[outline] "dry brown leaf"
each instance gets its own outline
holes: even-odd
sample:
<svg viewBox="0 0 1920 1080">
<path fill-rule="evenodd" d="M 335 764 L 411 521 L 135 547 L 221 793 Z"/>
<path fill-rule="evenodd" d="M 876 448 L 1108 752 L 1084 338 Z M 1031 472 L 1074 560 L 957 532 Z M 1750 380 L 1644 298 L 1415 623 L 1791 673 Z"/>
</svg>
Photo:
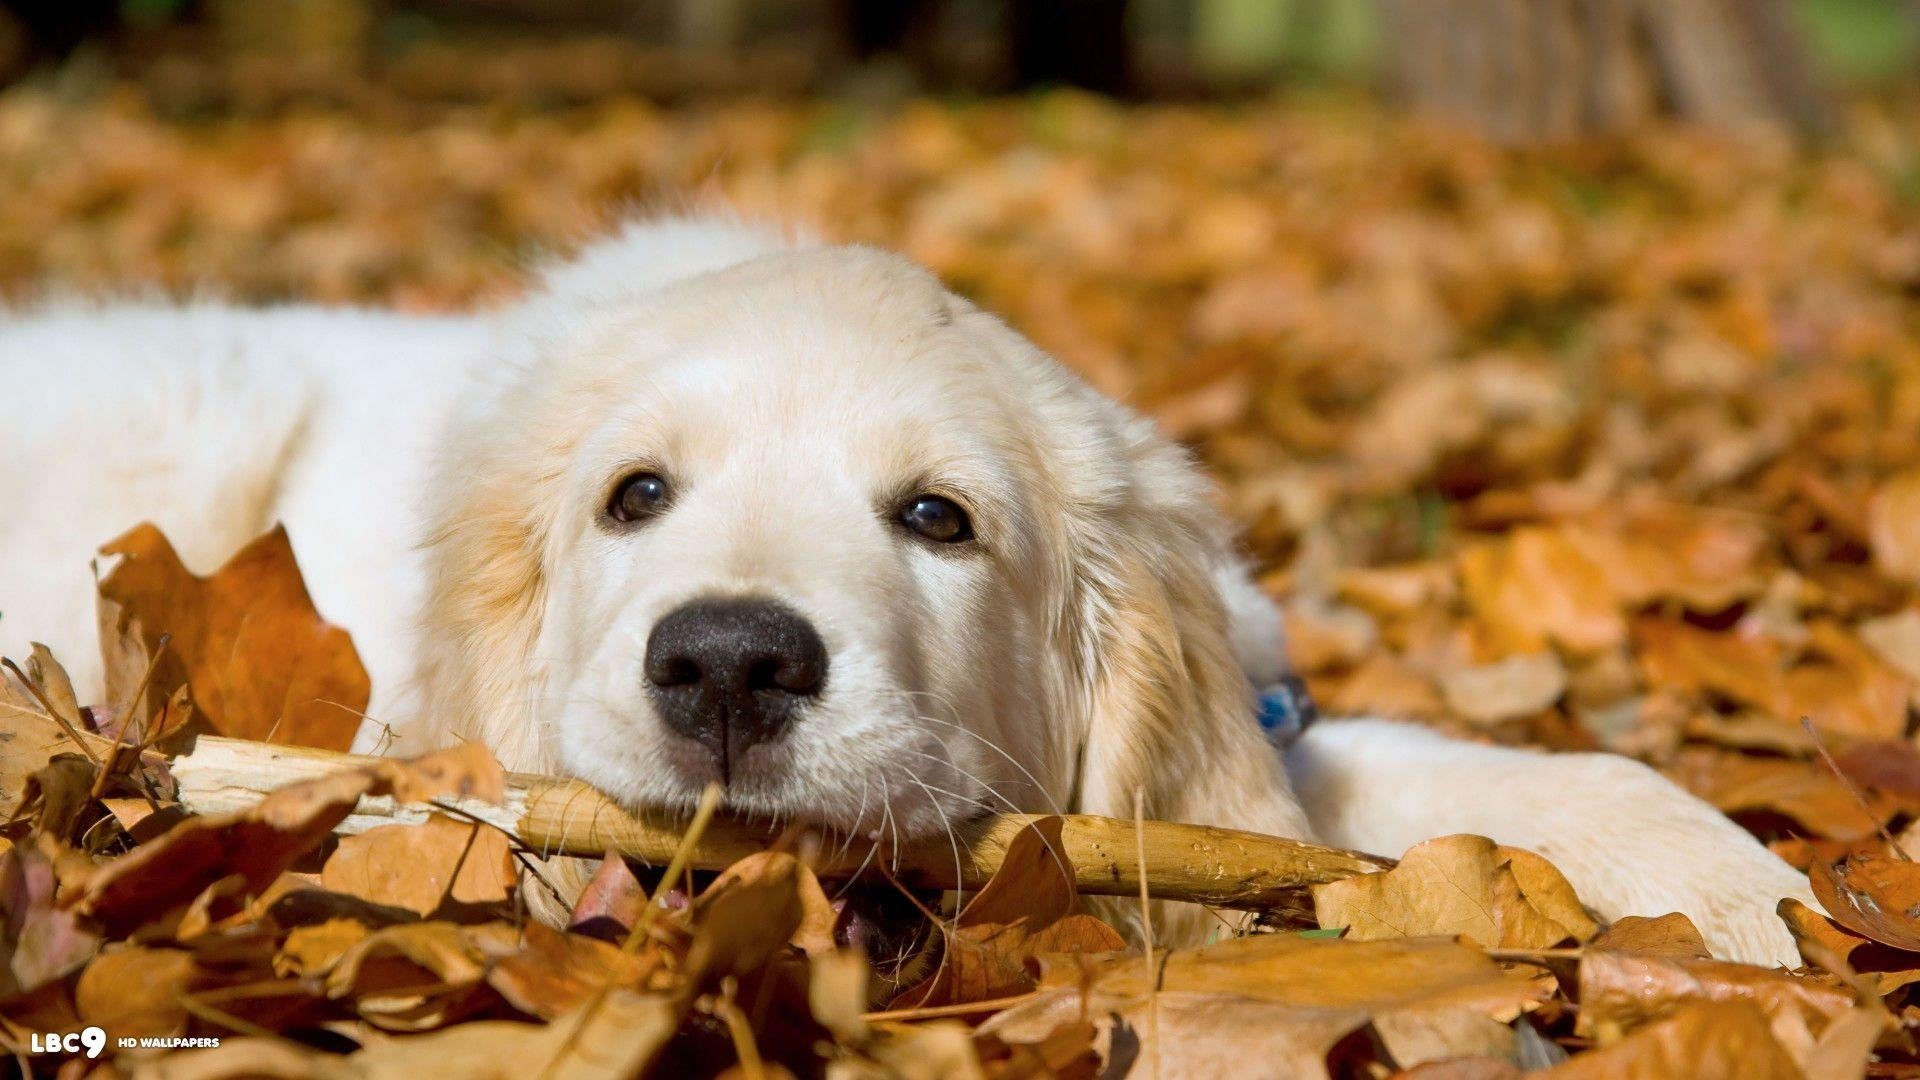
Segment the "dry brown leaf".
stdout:
<svg viewBox="0 0 1920 1080">
<path fill-rule="evenodd" d="M 104 950 L 82 973 L 74 992 L 79 1017 L 88 1024 L 100 1026 L 113 1033 L 137 1033 L 142 1036 L 169 1036 L 183 1033 L 191 1017 L 179 997 L 195 989 L 196 970 L 191 953 L 178 949 L 123 946 Z"/>
<path fill-rule="evenodd" d="M 1645 617 L 1633 625 L 1643 668 L 1651 685 L 1697 694 L 1708 690 L 1737 702 L 1783 717 L 1790 715 L 1791 707 L 1784 676 L 1786 661 L 1784 649 L 1776 641 L 1708 631 L 1682 622 Z"/>
<path fill-rule="evenodd" d="M 809 970 L 808 1003 L 812 1017 L 843 1043 L 858 1045 L 866 1041 L 871 1030 L 864 1017 L 872 972 L 867 956 L 852 950 L 840 950 L 813 957 Z"/>
<path fill-rule="evenodd" d="M 694 904 L 691 912 L 694 930 L 686 963 L 695 982 L 748 973 L 758 968 L 790 944 L 812 955 L 832 951 L 836 913 L 811 870 L 791 854 L 769 851 L 746 857 L 721 873 Z"/>
<path fill-rule="evenodd" d="M 1920 749 L 1906 739 L 1875 739 L 1852 742 L 1834 753 L 1835 764 L 1847 778 L 1867 789 L 1910 800 L 1920 800 Z"/>
<path fill-rule="evenodd" d="M 8 671 L 0 667 L 0 821 L 18 814 L 29 777 L 47 766 L 56 755 L 75 751 L 96 758 L 105 758 L 111 749 L 107 741 L 90 735 L 71 718 L 63 725 L 44 709 L 37 698 Z M 58 670 L 49 656 L 40 669 L 47 671 Z M 44 696 L 46 687 L 38 687 Z"/>
<path fill-rule="evenodd" d="M 309 925 L 296 927 L 288 932 L 272 964 L 276 975 L 300 977 L 318 977 L 328 974 L 346 953 L 369 934 L 368 926 L 358 920 L 346 918 L 334 918 Z"/>
<path fill-rule="evenodd" d="M 1455 715 L 1479 724 L 1494 724 L 1528 717 L 1550 708 L 1563 696 L 1569 685 L 1568 672 L 1555 653 L 1543 652 L 1514 656 L 1489 664 L 1443 672 L 1438 680 L 1448 708 Z"/>
<path fill-rule="evenodd" d="M 1461 834 L 1429 840 L 1409 850 L 1392 870 L 1314 886 L 1313 893 L 1317 920 L 1325 928 L 1345 928 L 1349 938 L 1358 941 L 1438 935 L 1467 937 L 1488 947 L 1541 949 L 1591 938 L 1597 929 L 1562 876 L 1543 859 L 1532 853 L 1500 847 L 1484 837 Z"/>
<path fill-rule="evenodd" d="M 1385 651 L 1377 651 L 1352 672 L 1330 684 L 1309 682 L 1314 698 L 1326 703 L 1328 712 L 1345 715 L 1375 715 L 1399 718 L 1430 718 L 1444 715 L 1445 708 L 1440 695 L 1432 680 L 1400 659 Z"/>
<path fill-rule="evenodd" d="M 890 1025 L 878 1030 L 861 1050 L 880 1067 L 879 1076 L 899 1077 L 903 1080 L 986 1080 L 986 1075 L 978 1059 L 972 1032 L 962 1023 L 936 1021 L 909 1025 Z"/>
<path fill-rule="evenodd" d="M 1841 925 L 1861 935 L 1898 949 L 1920 952 L 1920 864 L 1870 853 L 1854 853 L 1839 862 L 1816 861 L 1810 874 L 1814 894 L 1828 913 Z"/>
<path fill-rule="evenodd" d="M 498 829 L 434 812 L 424 823 L 382 826 L 342 840 L 323 867 L 321 881 L 325 888 L 380 904 L 408 909 L 426 916 L 448 904 L 504 904 L 511 898 L 518 878 L 509 838 Z"/>
<path fill-rule="evenodd" d="M 102 768 L 82 754 L 62 752 L 51 757 L 45 765 L 27 777 L 23 789 L 22 806 L 31 808 L 35 833 L 44 835 L 65 844 L 76 839 L 74 833 L 89 803 Z"/>
<path fill-rule="evenodd" d="M 1137 1071 L 1173 1077 L 1231 1076 L 1260 1080 L 1330 1077 L 1326 1057 L 1334 1046 L 1369 1023 L 1365 1008 L 1310 1008 L 1227 994 L 1169 990 L 1157 994 L 1157 1009 L 1143 1000 L 1118 1001 L 1100 997 L 1097 1007 L 1119 1017 L 1119 1025 L 1106 1019 L 1109 1069 L 1118 1074 L 1129 1064 Z M 1064 988 L 1005 1011 L 983 1025 L 982 1030 L 1006 1041 L 1038 1042 L 1041 1034 L 1067 1029 L 1090 1011 L 1076 990 Z M 1116 1027 L 1134 1043 L 1126 1060 L 1114 1067 L 1111 1045 Z"/>
<path fill-rule="evenodd" d="M 1304 675 L 1349 667 L 1361 661 L 1379 644 L 1379 629 L 1374 619 L 1364 611 L 1353 607 L 1301 599 L 1286 605 L 1287 631 L 1286 648 L 1290 667 Z"/>
<path fill-rule="evenodd" d="M 1886 576 L 1911 584 L 1920 584 L 1920 467 L 1889 478 L 1878 487 L 1868 505 L 1868 529 L 1875 566 Z"/>
<path fill-rule="evenodd" d="M 1563 531 L 1543 528 L 1520 528 L 1501 541 L 1485 543 L 1464 551 L 1459 561 L 1463 593 L 1495 654 L 1536 653 L 1554 644 L 1577 656 L 1602 652 L 1625 641 L 1627 628 L 1616 596 L 1605 586 L 1602 572 Z"/>
<path fill-rule="evenodd" d="M 1324 1075 L 1324 1049 L 1369 1022 L 1402 1066 L 1431 1059 L 1511 1051 L 1511 1033 L 1506 1024 L 1550 995 L 1551 983 L 1508 976 L 1476 949 L 1439 938 L 1360 941 L 1311 939 L 1270 933 L 1169 954 L 1157 970 L 1163 1024 L 1169 999 L 1184 1003 L 1175 1021 L 1194 1024 L 1193 1032 L 1236 1039 L 1245 1061 L 1235 1076 L 1270 1059 L 1301 1070 L 1297 1075 Z M 1150 1022 L 1145 977 L 1139 956 L 1076 958 L 1043 964 L 1043 994 L 990 1019 L 980 1030 L 1010 1042 L 1032 1042 L 1070 1019 L 1119 1012 L 1137 1034 Z M 1226 1046 L 1195 1040 L 1180 1052 L 1202 1062 Z M 1213 1011 L 1231 1019 L 1216 1028 L 1206 1023 Z M 1172 1048 L 1176 1039 L 1167 1036 L 1162 1048 Z"/>
<path fill-rule="evenodd" d="M 340 750 L 350 748 L 369 699 L 369 680 L 346 632 L 321 620 L 304 586 L 285 530 L 278 527 L 248 545 L 211 576 L 201 578 L 188 571 L 161 532 L 150 524 L 139 526 L 100 549 L 121 559 L 99 583 L 101 600 L 117 607 L 112 617 L 137 624 L 151 656 L 162 634 L 171 636 L 170 650 L 182 659 L 196 710 L 212 730 L 223 735 Z M 114 670 L 129 671 L 131 664 L 116 664 Z"/>
<path fill-rule="evenodd" d="M 1101 1068 L 1100 1040 L 1103 1033 L 1101 1025 L 1080 1022 L 1064 1024 L 1039 1042 L 1008 1044 L 988 1036 L 975 1039 L 975 1046 L 985 1067 L 994 1080 L 1046 1080 L 1098 1076 Z"/>
<path fill-rule="evenodd" d="M 484 1080 L 522 1080 L 533 1076 L 560 1075 L 588 1080 L 622 1080 L 644 1074 L 679 1026 L 682 1010 L 672 999 L 615 989 L 601 999 L 543 1025 L 491 1020 L 468 1023 L 443 1031 L 382 1042 L 354 1054 L 347 1060 L 353 1075 L 372 1080 L 411 1080 L 423 1076 L 456 1076 Z"/>
<path fill-rule="evenodd" d="M 1797 722 L 1802 717 L 1811 718 L 1823 732 L 1862 738 L 1897 738 L 1905 735 L 1909 688 L 1905 678 L 1879 660 L 1875 653 L 1848 631 L 1828 620 L 1810 622 L 1808 642 L 1813 654 L 1785 674 L 1784 716 Z"/>
<path fill-rule="evenodd" d="M 1825 969 L 1845 965 L 1867 981 L 1877 994 L 1885 996 L 1900 988 L 1920 981 L 1920 955 L 1881 944 L 1842 927 L 1832 920 L 1797 900 L 1787 898 L 1780 901 L 1780 914 L 1795 938 L 1803 957 L 1810 966 Z"/>
<path fill-rule="evenodd" d="M 1692 1004 L 1606 1048 L 1572 1058 L 1543 1074 L 1553 1080 L 1663 1080 L 1683 1076 L 1699 1080 L 1798 1080 L 1804 1075 L 1792 1057 L 1774 1040 L 1764 1015 L 1750 1003 L 1739 1001 L 1712 1001 Z"/>
<path fill-rule="evenodd" d="M 0 1000 L 20 995 L 62 978 L 86 963 L 99 946 L 99 937 L 71 912 L 55 906 L 56 876 L 54 867 L 46 856 L 34 847 L 11 846 L 0 854 L 0 904 L 4 909 L 4 924 L 0 926 Z"/>
<path fill-rule="evenodd" d="M 1763 1012 L 1774 1039 L 1796 1062 L 1805 1064 L 1826 1027 L 1855 1011 L 1855 998 L 1848 990 L 1783 972 L 1727 962 L 1588 950 L 1583 953 L 1577 972 L 1581 1005 L 1575 1031 L 1606 1043 L 1700 1001 L 1745 1001 Z"/>
<path fill-rule="evenodd" d="M 946 937 L 939 969 L 925 982 L 896 996 L 896 1006 L 920 1006 L 987 1000 L 1014 995 L 1035 985 L 1026 965 L 1030 958 L 1047 954 L 1106 953 L 1124 948 L 1125 942 L 1111 927 L 1093 916 L 1076 913 L 1077 892 L 1071 870 L 1064 862 L 1059 817 L 1039 818 L 1014 838 L 995 877 L 967 904 Z"/>
<path fill-rule="evenodd" d="M 1877 828 L 1905 805 L 1883 792 L 1868 792 L 1867 809 L 1863 810 L 1844 781 L 1821 763 L 1758 757 L 1690 746 L 1677 757 L 1669 773 L 1681 785 L 1725 813 L 1770 812 L 1786 816 L 1817 836 L 1849 841 L 1874 836 Z"/>
<path fill-rule="evenodd" d="M 1855 628 L 1861 640 L 1885 662 L 1909 680 L 1920 683 L 1920 609 L 1906 608 L 1895 614 L 1864 621 Z"/>
<path fill-rule="evenodd" d="M 316 847 L 365 795 L 389 795 L 405 803 L 459 795 L 497 802 L 504 793 L 504 771 L 477 742 L 410 760 L 381 760 L 276 791 L 251 808 L 226 815 L 188 818 L 154 841 L 102 866 L 71 903 L 77 910 L 122 931 L 188 901 L 209 885 L 233 872 L 244 876 L 251 891 L 262 892 L 298 857 Z"/>
<path fill-rule="evenodd" d="M 529 922 L 523 927 L 524 941 L 522 947 L 496 959 L 487 969 L 486 982 L 514 1007 L 530 1015 L 549 1020 L 573 1010 L 608 985 L 639 991 L 653 973 L 668 971 L 668 957 L 656 950 L 630 952 L 595 938 L 556 931 L 537 922 Z"/>
<path fill-rule="evenodd" d="M 1383 618 L 1396 618 L 1414 615 L 1433 603 L 1447 601 L 1456 590 L 1454 577 L 1449 567 L 1439 561 L 1387 567 L 1342 569 L 1334 576 L 1333 587 L 1336 595 L 1347 602 Z"/>
<path fill-rule="evenodd" d="M 466 926 L 438 920 L 391 926 L 372 932 L 346 948 L 323 979 L 327 997 L 350 1002 L 360 1016 L 376 1026 L 395 1031 L 424 1031 L 442 1027 L 480 1008 L 487 1000 L 482 988 L 491 956 L 507 952 L 519 938 L 518 932 L 505 922 Z"/>
<path fill-rule="evenodd" d="M 609 851 L 603 858 L 601 864 L 580 894 L 570 915 L 569 930 L 612 941 L 623 940 L 647 902 L 647 895 L 623 857 L 616 852 Z"/>
<path fill-rule="evenodd" d="M 1591 948 L 1621 952 L 1688 958 L 1706 959 L 1712 956 L 1700 932 L 1685 914 L 1675 912 L 1656 917 L 1625 916 L 1615 922 L 1589 943 Z"/>
</svg>

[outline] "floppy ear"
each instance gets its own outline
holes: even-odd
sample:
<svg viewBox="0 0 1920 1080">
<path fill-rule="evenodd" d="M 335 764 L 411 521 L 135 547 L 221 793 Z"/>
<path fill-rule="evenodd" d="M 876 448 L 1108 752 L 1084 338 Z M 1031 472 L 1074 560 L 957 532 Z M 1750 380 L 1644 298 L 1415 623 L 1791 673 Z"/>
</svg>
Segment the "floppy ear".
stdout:
<svg viewBox="0 0 1920 1080">
<path fill-rule="evenodd" d="M 537 650 L 547 590 L 542 550 L 548 530 L 545 519 L 559 462 L 572 450 L 562 439 L 530 439 L 525 432 L 566 430 L 562 425 L 537 423 L 548 405 L 520 383 L 493 388 L 455 418 L 433 474 L 424 543 L 426 593 L 416 631 L 420 658 L 417 679 L 418 715 L 399 733 L 406 750 L 421 749 L 459 739 L 476 739 L 488 745 L 510 771 L 550 771 L 553 763 L 540 732 L 537 704 L 546 677 Z"/>
<path fill-rule="evenodd" d="M 1134 430 L 1123 499 L 1092 522 L 1083 522 L 1075 584 L 1084 715 L 1077 718 L 1083 739 L 1077 802 L 1083 812 L 1131 818 L 1136 790 L 1143 793 L 1147 817 L 1229 827 L 1301 839 L 1309 838 L 1306 818 L 1289 787 L 1281 756 L 1267 741 L 1256 720 L 1253 689 L 1236 648 L 1229 610 L 1239 608 L 1242 622 L 1267 620 L 1271 632 L 1253 635 L 1278 651 L 1278 632 L 1271 605 L 1254 593 L 1227 547 L 1227 524 L 1207 500 L 1207 486 L 1185 453 L 1156 434 Z M 1221 585 L 1236 582 L 1244 594 L 1227 597 Z M 1258 649 L 1258 641 L 1242 641 L 1242 649 Z"/>
</svg>

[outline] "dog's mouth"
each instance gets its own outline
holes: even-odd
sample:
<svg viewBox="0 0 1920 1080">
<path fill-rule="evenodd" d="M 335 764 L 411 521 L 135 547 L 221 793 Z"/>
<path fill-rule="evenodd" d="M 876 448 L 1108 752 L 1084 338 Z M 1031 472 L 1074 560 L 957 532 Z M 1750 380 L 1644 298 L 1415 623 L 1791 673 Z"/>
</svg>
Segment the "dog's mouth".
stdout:
<svg viewBox="0 0 1920 1080">
<path fill-rule="evenodd" d="M 940 903 L 939 893 L 907 894 L 890 883 L 852 883 L 833 902 L 837 916 L 834 927 L 834 941 L 842 947 L 863 951 L 881 977 L 897 979 L 914 965 L 927 946 L 933 928 L 927 914 Z"/>
</svg>

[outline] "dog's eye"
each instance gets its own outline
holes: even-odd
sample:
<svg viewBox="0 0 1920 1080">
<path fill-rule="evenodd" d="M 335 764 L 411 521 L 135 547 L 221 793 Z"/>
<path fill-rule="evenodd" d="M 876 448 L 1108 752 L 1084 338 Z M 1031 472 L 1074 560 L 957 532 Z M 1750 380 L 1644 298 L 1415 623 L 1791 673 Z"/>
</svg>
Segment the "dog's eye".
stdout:
<svg viewBox="0 0 1920 1080">
<path fill-rule="evenodd" d="M 642 472 L 628 477 L 620 483 L 608 505 L 608 514 L 619 522 L 633 522 L 661 513 L 667 506 L 670 496 L 670 489 L 665 479 L 654 473 Z"/>
<path fill-rule="evenodd" d="M 949 499 L 933 495 L 918 495 L 907 501 L 900 512 L 900 521 L 907 529 L 927 539 L 942 543 L 960 543 L 974 538 L 971 522 L 965 510 Z"/>
</svg>

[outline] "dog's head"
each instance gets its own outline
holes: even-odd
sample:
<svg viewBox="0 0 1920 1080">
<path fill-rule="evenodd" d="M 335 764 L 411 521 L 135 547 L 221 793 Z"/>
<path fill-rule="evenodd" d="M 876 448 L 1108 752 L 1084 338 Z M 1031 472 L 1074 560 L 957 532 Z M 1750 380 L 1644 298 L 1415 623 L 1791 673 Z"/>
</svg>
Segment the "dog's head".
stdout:
<svg viewBox="0 0 1920 1080">
<path fill-rule="evenodd" d="M 760 818 L 815 820 L 860 833 L 937 834 L 950 820 L 1005 809 L 1130 813 L 1136 787 L 1157 816 L 1272 826 L 1270 805 L 1291 802 L 1249 717 L 1248 684 L 1232 648 L 1217 578 L 1229 562 L 1204 484 L 1183 453 L 909 262 L 869 249 L 778 250 L 725 268 L 571 305 L 549 304 L 538 340 L 458 420 L 434 488 L 424 649 L 425 711 L 491 743 L 512 768 L 564 770 L 631 804 L 687 806 L 710 780 L 724 783 L 729 806 Z"/>
</svg>

